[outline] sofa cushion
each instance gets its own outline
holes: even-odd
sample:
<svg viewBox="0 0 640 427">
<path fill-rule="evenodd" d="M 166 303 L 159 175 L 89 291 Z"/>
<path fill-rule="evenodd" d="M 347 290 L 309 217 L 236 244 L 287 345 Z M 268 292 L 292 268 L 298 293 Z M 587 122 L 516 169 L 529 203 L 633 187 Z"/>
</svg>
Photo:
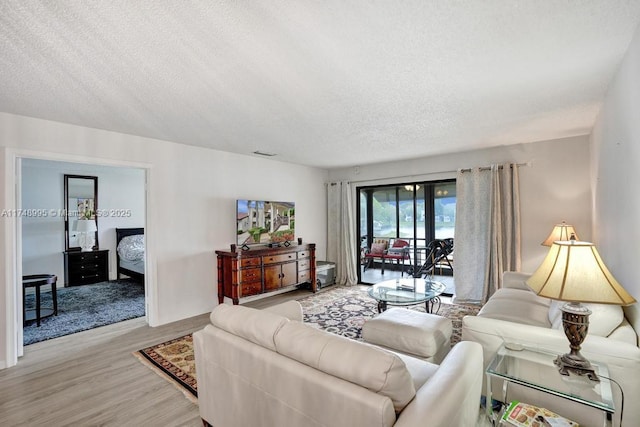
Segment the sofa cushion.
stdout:
<svg viewBox="0 0 640 427">
<path fill-rule="evenodd" d="M 325 332 L 299 322 L 288 322 L 275 335 L 276 352 L 326 373 L 353 383 L 390 398 L 396 411 L 400 412 L 415 397 L 415 390 L 412 378 L 404 363 L 397 355 L 370 345 Z"/>
<path fill-rule="evenodd" d="M 509 288 L 525 290 L 532 290 L 526 283 L 526 281 L 532 274 L 518 272 L 504 271 L 502 278 L 502 288 Z"/>
<path fill-rule="evenodd" d="M 564 302 L 556 300 L 552 300 L 549 306 L 548 318 L 552 328 L 557 329 L 562 329 L 562 313 L 560 309 Z"/>
<path fill-rule="evenodd" d="M 275 351 L 274 337 L 279 329 L 285 324 L 289 322 L 287 318 L 267 311 L 263 311 L 241 306 L 233 306 L 221 304 L 214 308 L 210 316 L 210 320 L 213 325 L 228 332 L 241 337 L 249 341 Z"/>
<path fill-rule="evenodd" d="M 607 337 L 617 328 L 621 325 L 624 319 L 624 313 L 621 306 L 607 304 L 583 303 L 582 305 L 590 309 L 592 313 L 589 317 L 589 325 L 588 334 Z M 555 329 L 562 329 L 562 313 L 561 308 L 566 302 L 557 300 L 551 302 L 548 316 L 552 326 L 551 327 Z"/>
<path fill-rule="evenodd" d="M 614 340 L 628 343 L 637 347 L 638 343 L 637 334 L 625 317 L 620 325 L 612 333 L 607 336 L 607 338 Z"/>
<path fill-rule="evenodd" d="M 482 308 L 478 314 L 478 316 L 524 324 L 549 328 L 551 325 L 548 318 L 549 304 L 549 300 L 538 296 L 530 290 L 504 288 L 496 291 Z"/>
<path fill-rule="evenodd" d="M 370 253 L 373 254 L 380 255 L 384 254 L 384 253 L 386 249 L 386 244 L 382 243 L 373 243 L 371 246 Z"/>
<path fill-rule="evenodd" d="M 272 313 L 285 317 L 290 320 L 303 321 L 303 316 L 302 307 L 298 301 L 293 300 L 282 303 L 264 308 L 263 310 Z"/>
</svg>

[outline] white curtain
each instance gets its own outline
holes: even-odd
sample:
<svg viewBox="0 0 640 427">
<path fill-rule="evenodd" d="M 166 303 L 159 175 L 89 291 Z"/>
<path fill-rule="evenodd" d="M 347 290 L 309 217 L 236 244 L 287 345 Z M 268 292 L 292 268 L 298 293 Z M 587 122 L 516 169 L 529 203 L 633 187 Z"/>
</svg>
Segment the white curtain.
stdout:
<svg viewBox="0 0 640 427">
<path fill-rule="evenodd" d="M 454 276 L 456 292 L 454 302 L 486 302 L 491 295 L 502 286 L 502 271 L 519 271 L 521 259 L 520 248 L 520 212 L 518 167 L 515 163 L 514 164 L 494 165 L 489 168 L 475 168 L 471 170 L 458 170 L 456 185 L 455 263 Z"/>
<path fill-rule="evenodd" d="M 352 186 L 347 182 L 329 183 L 327 187 L 328 204 L 327 227 L 328 231 L 327 246 L 327 260 L 336 263 L 336 285 L 352 285 L 357 284 L 357 246 L 355 242 L 356 238 L 352 199 Z"/>
</svg>

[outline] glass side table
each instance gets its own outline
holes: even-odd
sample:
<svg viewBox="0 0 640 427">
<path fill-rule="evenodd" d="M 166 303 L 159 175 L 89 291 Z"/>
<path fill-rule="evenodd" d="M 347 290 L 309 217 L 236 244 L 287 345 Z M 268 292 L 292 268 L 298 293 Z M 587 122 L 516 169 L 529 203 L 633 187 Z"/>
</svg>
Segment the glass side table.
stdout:
<svg viewBox="0 0 640 427">
<path fill-rule="evenodd" d="M 597 361 L 590 360 L 601 382 L 590 381 L 587 377 L 573 374 L 565 377 L 559 373 L 554 361 L 558 354 L 547 350 L 519 345 L 506 345 L 515 349 L 509 349 L 503 344 L 498 351 L 486 370 L 486 410 L 489 420 L 494 421 L 491 378 L 495 377 L 503 380 L 502 399 L 504 403 L 508 403 L 507 396 L 509 383 L 513 383 L 566 399 L 586 406 L 598 409 L 604 412 L 604 426 L 611 426 L 615 410 L 607 365 Z"/>
</svg>

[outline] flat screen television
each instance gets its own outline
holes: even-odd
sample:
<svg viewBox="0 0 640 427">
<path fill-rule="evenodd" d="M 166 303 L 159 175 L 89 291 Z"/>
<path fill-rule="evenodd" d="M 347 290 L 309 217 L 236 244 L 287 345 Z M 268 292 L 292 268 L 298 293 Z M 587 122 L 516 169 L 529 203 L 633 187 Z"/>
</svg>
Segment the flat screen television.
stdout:
<svg viewBox="0 0 640 427">
<path fill-rule="evenodd" d="M 295 239 L 295 204 L 292 202 L 284 202 L 238 199 L 236 212 L 237 230 L 237 245 L 241 247 L 255 245 L 270 245 L 287 244 L 291 242 Z"/>
</svg>

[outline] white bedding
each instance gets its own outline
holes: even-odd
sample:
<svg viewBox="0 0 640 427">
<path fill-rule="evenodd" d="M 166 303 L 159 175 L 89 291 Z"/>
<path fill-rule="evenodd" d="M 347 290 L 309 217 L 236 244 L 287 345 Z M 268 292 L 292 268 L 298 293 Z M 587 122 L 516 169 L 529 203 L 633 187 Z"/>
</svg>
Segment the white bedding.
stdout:
<svg viewBox="0 0 640 427">
<path fill-rule="evenodd" d="M 134 261 L 144 261 L 145 248 L 144 247 L 144 235 L 130 235 L 122 238 L 117 247 L 118 254 L 121 260 Z"/>
<path fill-rule="evenodd" d="M 141 260 L 131 261 L 124 259 L 120 258 L 120 267 L 136 272 L 140 274 L 145 274 L 145 267 L 144 259 Z"/>
</svg>

